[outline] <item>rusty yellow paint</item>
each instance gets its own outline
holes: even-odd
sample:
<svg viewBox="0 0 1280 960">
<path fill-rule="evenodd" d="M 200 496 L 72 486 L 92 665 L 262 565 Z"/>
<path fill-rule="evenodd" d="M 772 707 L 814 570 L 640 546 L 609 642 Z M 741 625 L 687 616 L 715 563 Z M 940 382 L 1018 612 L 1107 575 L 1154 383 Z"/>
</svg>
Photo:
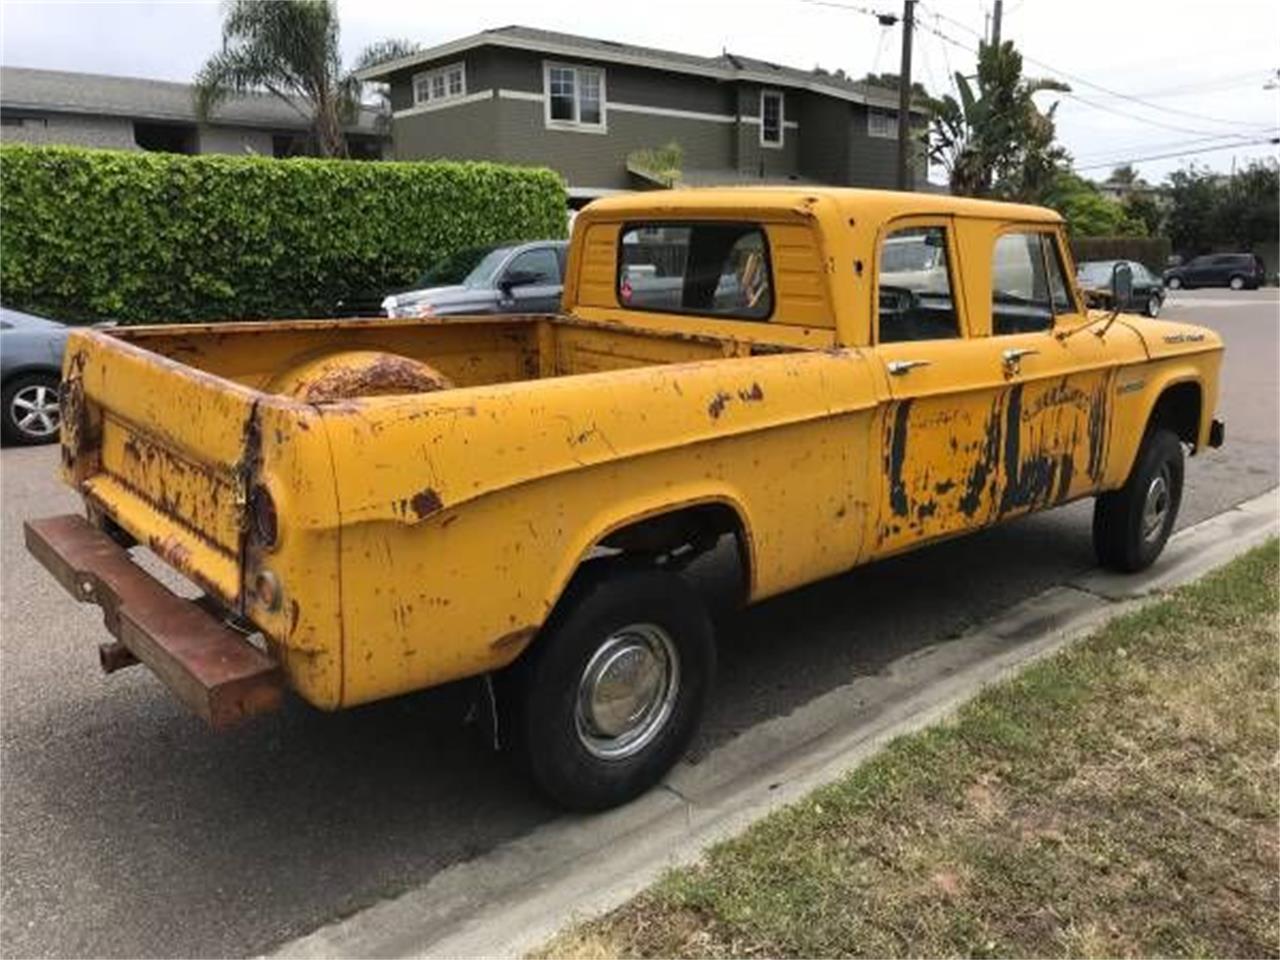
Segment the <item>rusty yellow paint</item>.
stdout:
<svg viewBox="0 0 1280 960">
<path fill-rule="evenodd" d="M 1205 443 L 1217 395 L 1221 342 L 1211 331 L 1125 316 L 1110 324 L 1085 312 L 1078 291 L 1051 331 L 993 337 L 990 296 L 992 244 L 1010 228 L 1046 233 L 1070 266 L 1058 215 L 1043 209 L 952 198 L 855 190 L 761 188 L 633 195 L 593 203 L 576 220 L 562 313 L 556 316 L 287 322 L 77 331 L 67 348 L 64 473 L 90 504 L 258 626 L 299 694 L 324 709 L 361 703 L 495 669 L 513 660 L 531 642 L 578 567 L 609 534 L 644 518 L 696 505 L 721 504 L 738 517 L 751 600 L 763 598 L 893 553 L 1123 484 L 1156 401 L 1171 384 L 1194 383 L 1203 393 L 1198 441 Z M 776 307 L 768 323 L 626 310 L 617 301 L 618 236 L 624 223 L 685 220 L 750 220 L 764 225 L 770 247 Z M 961 339 L 879 344 L 876 330 L 878 253 L 886 233 L 910 224 L 945 225 Z M 351 368 L 373 377 L 385 355 L 425 364 L 441 375 L 431 391 L 307 401 L 296 385 Z M 279 538 L 269 545 L 254 530 L 251 503 L 274 504 Z M 890 374 L 890 363 L 919 362 L 906 377 Z"/>
</svg>

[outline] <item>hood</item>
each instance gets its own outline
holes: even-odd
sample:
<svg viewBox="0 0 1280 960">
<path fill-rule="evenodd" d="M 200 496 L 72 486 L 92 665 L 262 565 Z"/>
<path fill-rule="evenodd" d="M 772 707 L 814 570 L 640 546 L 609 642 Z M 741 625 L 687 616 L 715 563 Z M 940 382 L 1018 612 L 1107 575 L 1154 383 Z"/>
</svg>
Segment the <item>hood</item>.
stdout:
<svg viewBox="0 0 1280 960">
<path fill-rule="evenodd" d="M 390 316 L 412 316 L 425 307 L 429 307 L 435 312 L 491 303 L 496 299 L 496 291 L 484 288 L 470 288 L 458 285 L 437 287 L 414 290 L 388 296 L 383 302 L 383 307 Z"/>
</svg>

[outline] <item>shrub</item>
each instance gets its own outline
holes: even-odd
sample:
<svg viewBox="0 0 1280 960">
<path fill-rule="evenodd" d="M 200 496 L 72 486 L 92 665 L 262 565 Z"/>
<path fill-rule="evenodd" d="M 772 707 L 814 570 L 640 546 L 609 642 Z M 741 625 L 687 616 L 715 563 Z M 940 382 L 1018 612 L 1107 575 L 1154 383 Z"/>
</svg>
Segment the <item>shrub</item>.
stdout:
<svg viewBox="0 0 1280 960">
<path fill-rule="evenodd" d="M 0 284 L 5 305 L 66 319 L 156 322 L 332 315 L 341 301 L 364 300 L 411 284 L 432 260 L 473 245 L 566 235 L 566 198 L 563 180 L 550 170 L 467 162 L 409 163 L 176 155 L 13 145 L 0 148 Z"/>
</svg>

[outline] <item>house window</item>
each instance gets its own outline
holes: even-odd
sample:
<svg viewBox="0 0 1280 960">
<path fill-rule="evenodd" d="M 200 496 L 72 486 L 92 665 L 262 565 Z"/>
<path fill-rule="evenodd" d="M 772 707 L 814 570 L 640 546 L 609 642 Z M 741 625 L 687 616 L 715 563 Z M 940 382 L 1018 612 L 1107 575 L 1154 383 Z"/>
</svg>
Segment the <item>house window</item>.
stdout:
<svg viewBox="0 0 1280 960">
<path fill-rule="evenodd" d="M 544 75 L 547 126 L 572 127 L 603 131 L 605 124 L 605 83 L 604 70 L 597 68 L 546 63 Z"/>
<path fill-rule="evenodd" d="M 420 105 L 444 101 L 465 95 L 466 89 L 464 64 L 458 63 L 417 74 L 413 77 L 414 103 Z"/>
<path fill-rule="evenodd" d="M 777 91 L 763 90 L 761 94 L 760 111 L 761 120 L 760 129 L 760 143 L 766 146 L 781 147 L 783 143 L 784 113 L 784 105 L 783 94 Z"/>
<path fill-rule="evenodd" d="M 873 108 L 868 110 L 867 117 L 867 128 L 868 136 L 874 138 L 897 139 L 897 112 Z"/>
</svg>

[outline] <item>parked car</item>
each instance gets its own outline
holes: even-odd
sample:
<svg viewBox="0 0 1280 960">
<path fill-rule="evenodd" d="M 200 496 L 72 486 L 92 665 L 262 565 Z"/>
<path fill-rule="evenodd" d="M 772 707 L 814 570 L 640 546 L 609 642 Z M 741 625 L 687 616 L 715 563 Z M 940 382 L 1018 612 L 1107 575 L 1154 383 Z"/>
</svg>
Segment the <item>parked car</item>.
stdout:
<svg viewBox="0 0 1280 960">
<path fill-rule="evenodd" d="M 0 430 L 6 443 L 27 445 L 53 442 L 58 438 L 59 420 L 59 387 L 63 354 L 69 330 L 66 326 L 55 321 L 0 306 L 0 399 L 3 409 L 0 413 Z"/>
<path fill-rule="evenodd" d="M 1088 314 L 1067 274 L 1066 224 L 1054 210 L 945 196 L 806 186 L 644 192 L 593 201 L 576 219 L 563 304 L 555 313 L 325 324 L 263 323 L 75 332 L 69 342 L 61 475 L 85 501 L 85 512 L 27 521 L 26 545 L 77 601 L 102 604 L 114 640 L 99 649 L 107 673 L 142 662 L 215 729 L 280 706 L 286 689 L 320 709 L 337 710 L 471 677 L 502 742 L 545 793 L 568 807 L 596 809 L 626 801 L 658 782 L 690 742 L 711 690 L 717 650 L 708 602 L 680 571 L 720 546 L 735 546 L 737 599 L 753 603 L 892 555 L 1074 500 L 1095 497 L 1093 533 L 1097 559 L 1117 571 L 1143 570 L 1158 558 L 1178 517 L 1186 456 L 1223 444 L 1225 426 L 1214 418 L 1224 343 L 1213 329 L 1128 316 L 1122 322 Z M 204 589 L 200 602 L 171 593 L 126 551 L 137 543 Z M 1115 296 L 1128 299 L 1129 271 L 1119 270 Z"/>
<path fill-rule="evenodd" d="M 513 314 L 558 311 L 562 294 L 567 241 L 536 241 L 466 249 L 440 260 L 424 273 L 415 289 L 387 296 L 381 304 L 388 317 L 428 317 L 471 314 Z"/>
<path fill-rule="evenodd" d="M 1114 269 L 1119 262 L 1127 263 L 1132 271 L 1133 286 L 1130 301 L 1118 307 L 1124 311 L 1141 312 L 1152 318 L 1158 317 L 1166 296 L 1163 281 L 1139 262 L 1108 260 L 1081 262 L 1077 268 L 1077 278 L 1080 286 L 1091 306 L 1112 308 L 1110 287 Z"/>
<path fill-rule="evenodd" d="M 1166 270 L 1163 277 L 1165 285 L 1171 289 L 1202 287 L 1229 287 L 1234 290 L 1255 289 L 1265 282 L 1265 265 L 1258 255 L 1246 253 L 1221 253 L 1199 256 L 1182 265 Z"/>
</svg>

